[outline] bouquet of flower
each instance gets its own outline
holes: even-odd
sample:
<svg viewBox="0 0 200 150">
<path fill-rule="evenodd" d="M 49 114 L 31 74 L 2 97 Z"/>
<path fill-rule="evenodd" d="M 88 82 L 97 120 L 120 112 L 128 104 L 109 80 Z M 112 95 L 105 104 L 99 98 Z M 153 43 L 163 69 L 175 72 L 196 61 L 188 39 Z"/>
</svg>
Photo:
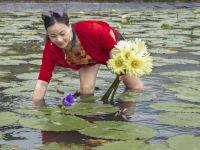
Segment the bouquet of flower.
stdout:
<svg viewBox="0 0 200 150">
<path fill-rule="evenodd" d="M 104 95 L 101 100 L 105 103 L 113 103 L 113 101 L 114 95 L 117 89 L 120 82 L 120 79 L 119 79 L 121 75 L 125 75 L 127 74 L 136 77 L 140 77 L 144 75 L 149 74 L 152 70 L 153 65 L 152 64 L 152 58 L 148 52 L 147 47 L 144 42 L 140 39 L 136 38 L 133 42 L 133 40 L 128 41 L 126 40 L 119 41 L 112 50 L 113 54 L 112 58 L 108 60 L 107 64 L 108 66 L 117 76 L 116 78 L 110 87 Z"/>
</svg>

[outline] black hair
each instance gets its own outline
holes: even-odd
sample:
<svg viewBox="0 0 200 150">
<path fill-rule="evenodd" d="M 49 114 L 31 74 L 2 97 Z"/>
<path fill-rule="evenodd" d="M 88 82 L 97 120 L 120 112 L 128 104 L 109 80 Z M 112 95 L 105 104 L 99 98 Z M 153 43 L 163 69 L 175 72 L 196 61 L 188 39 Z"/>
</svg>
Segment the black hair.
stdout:
<svg viewBox="0 0 200 150">
<path fill-rule="evenodd" d="M 68 27 L 69 23 L 69 18 L 67 14 L 68 13 L 56 11 L 47 11 L 49 12 L 42 13 L 42 14 L 41 16 L 44 22 L 45 29 L 47 30 L 47 28 L 55 24 L 56 22 L 66 24 Z"/>
</svg>

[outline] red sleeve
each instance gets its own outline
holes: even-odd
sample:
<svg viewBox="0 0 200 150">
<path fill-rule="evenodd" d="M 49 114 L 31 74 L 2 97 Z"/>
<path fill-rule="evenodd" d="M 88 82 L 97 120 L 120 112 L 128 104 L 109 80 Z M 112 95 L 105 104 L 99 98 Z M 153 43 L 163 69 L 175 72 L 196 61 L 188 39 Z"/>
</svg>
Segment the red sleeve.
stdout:
<svg viewBox="0 0 200 150">
<path fill-rule="evenodd" d="M 102 25 L 97 28 L 99 28 L 98 30 L 100 31 L 98 31 L 100 34 L 100 39 L 101 43 L 100 41 L 102 47 L 106 50 L 110 50 L 114 48 L 114 45 L 116 45 L 117 41 L 116 31 L 106 23 L 102 22 L 101 24 Z M 111 34 L 109 33 L 112 32 L 114 37 L 116 38 L 113 38 Z"/>
<path fill-rule="evenodd" d="M 51 44 L 50 40 L 47 40 L 45 46 L 43 53 L 42 62 L 40 69 L 40 73 L 39 74 L 38 79 L 41 80 L 48 82 L 50 82 L 52 75 L 52 73 L 54 69 L 55 64 L 52 56 L 53 54 L 51 48 Z"/>
</svg>

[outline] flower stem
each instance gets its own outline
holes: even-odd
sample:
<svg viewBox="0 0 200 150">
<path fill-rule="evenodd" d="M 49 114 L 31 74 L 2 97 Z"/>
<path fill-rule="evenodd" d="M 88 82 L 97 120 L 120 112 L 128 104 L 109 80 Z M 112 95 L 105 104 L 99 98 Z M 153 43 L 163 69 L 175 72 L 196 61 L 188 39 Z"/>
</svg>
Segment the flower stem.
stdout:
<svg viewBox="0 0 200 150">
<path fill-rule="evenodd" d="M 112 98 L 111 96 L 112 100 L 114 96 L 114 94 L 115 93 L 120 81 L 119 79 L 119 75 L 117 75 L 116 79 L 114 81 L 107 91 L 106 92 L 101 99 L 101 101 L 103 101 L 105 103 L 109 103 L 109 98 L 111 94 L 111 93 L 113 93 Z M 115 91 L 114 92 L 114 93 L 112 92 Z"/>
<path fill-rule="evenodd" d="M 115 94 L 120 82 L 119 77 L 119 75 L 117 75 L 116 79 L 114 80 L 116 80 L 115 84 L 113 88 L 112 94 L 110 99 L 110 103 L 113 104 L 114 104 L 114 100 L 113 102 L 114 96 Z"/>
</svg>

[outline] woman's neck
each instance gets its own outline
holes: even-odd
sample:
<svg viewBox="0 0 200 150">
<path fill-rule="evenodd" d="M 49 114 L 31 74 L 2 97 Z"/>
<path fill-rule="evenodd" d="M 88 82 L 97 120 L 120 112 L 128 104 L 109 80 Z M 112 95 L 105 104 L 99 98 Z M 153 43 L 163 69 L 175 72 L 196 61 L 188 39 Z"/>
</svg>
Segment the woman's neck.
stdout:
<svg viewBox="0 0 200 150">
<path fill-rule="evenodd" d="M 74 34 L 72 30 L 71 37 L 72 37 L 71 40 L 66 47 L 65 49 L 64 47 L 65 50 L 72 51 L 73 47 L 76 45 L 77 37 L 76 39 L 76 35 L 75 32 Z"/>
</svg>

